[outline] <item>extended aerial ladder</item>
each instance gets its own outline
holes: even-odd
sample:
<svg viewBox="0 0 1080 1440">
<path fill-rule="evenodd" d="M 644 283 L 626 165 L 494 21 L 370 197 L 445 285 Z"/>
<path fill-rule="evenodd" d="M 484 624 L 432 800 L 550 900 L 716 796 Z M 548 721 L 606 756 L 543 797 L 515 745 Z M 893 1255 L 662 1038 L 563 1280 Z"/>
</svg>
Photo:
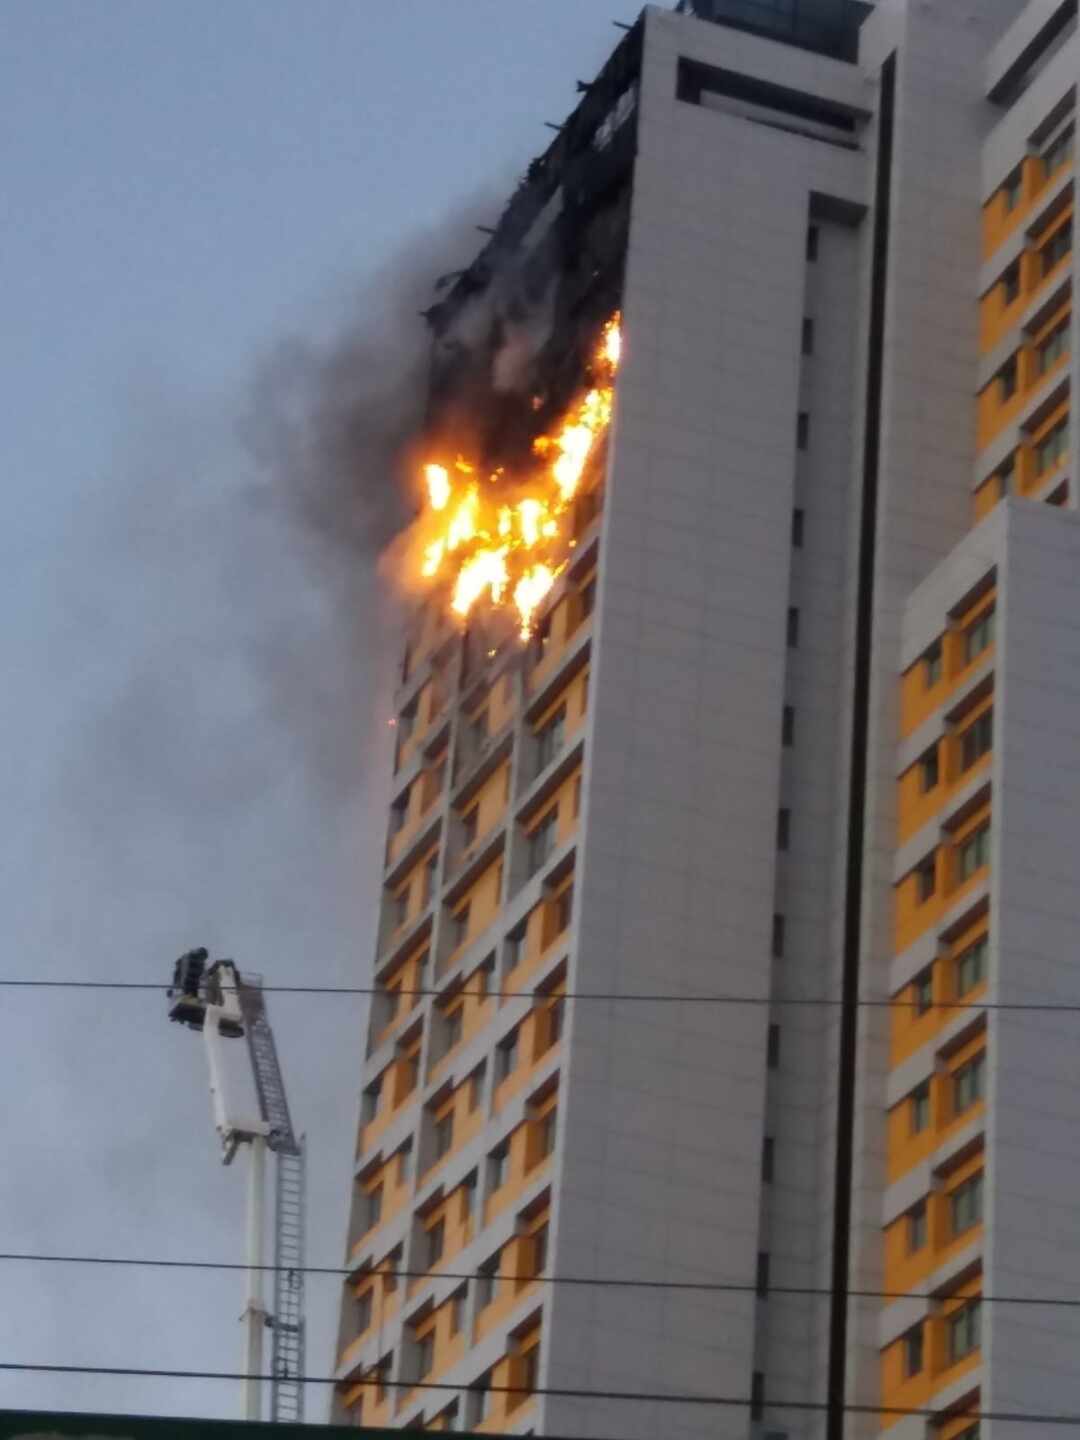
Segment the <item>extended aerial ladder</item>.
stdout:
<svg viewBox="0 0 1080 1440">
<path fill-rule="evenodd" d="M 241 1145 L 249 1148 L 249 1180 L 247 1218 L 247 1298 L 244 1313 L 243 1419 L 260 1421 L 263 1362 L 263 1331 L 269 1327 L 272 1336 L 270 1420 L 277 1422 L 302 1421 L 304 1404 L 305 1332 L 304 1307 L 305 1174 L 304 1139 L 294 1133 L 278 1057 L 259 978 L 241 975 L 233 960 L 218 960 L 207 966 L 208 952 L 201 948 L 184 954 L 175 964 L 172 987 L 168 990 L 169 1018 L 204 1033 L 214 1120 L 223 1147 L 223 1164 L 230 1165 Z M 273 1266 L 273 1313 L 265 1309 L 263 1283 L 265 1162 L 267 1148 L 276 1155 Z M 228 1077 L 223 1048 L 225 1040 L 245 1038 L 259 1114 L 245 1113 Z"/>
</svg>

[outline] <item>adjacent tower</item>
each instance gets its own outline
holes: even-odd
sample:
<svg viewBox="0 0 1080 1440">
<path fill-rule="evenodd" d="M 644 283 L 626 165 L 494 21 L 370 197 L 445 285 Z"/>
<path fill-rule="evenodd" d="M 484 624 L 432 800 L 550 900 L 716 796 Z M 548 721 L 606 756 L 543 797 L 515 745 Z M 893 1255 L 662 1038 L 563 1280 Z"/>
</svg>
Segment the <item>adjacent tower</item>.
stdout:
<svg viewBox="0 0 1080 1440">
<path fill-rule="evenodd" d="M 613 405 L 559 521 L 562 566 L 520 639 L 490 587 L 458 617 L 446 584 L 433 584 L 414 608 L 397 697 L 397 744 L 337 1372 L 335 1417 L 367 1424 L 573 1436 L 860 1437 L 971 1439 L 985 1411 L 1080 1412 L 1071 1311 L 980 1300 L 1080 1294 L 1070 1217 L 1080 1100 L 1073 1033 L 1058 1014 L 994 1008 L 1032 999 L 1080 1003 L 1080 969 L 1068 959 L 1080 905 L 1070 866 L 1080 835 L 1074 712 L 1080 653 L 1070 618 L 1080 552 L 1068 424 L 1077 371 L 1071 357 L 1073 118 L 1079 54 L 1074 1 L 696 2 L 644 12 L 510 200 L 487 247 L 432 308 L 431 438 L 440 453 L 513 475 L 589 381 L 603 325 L 620 310 L 624 345 Z"/>
</svg>

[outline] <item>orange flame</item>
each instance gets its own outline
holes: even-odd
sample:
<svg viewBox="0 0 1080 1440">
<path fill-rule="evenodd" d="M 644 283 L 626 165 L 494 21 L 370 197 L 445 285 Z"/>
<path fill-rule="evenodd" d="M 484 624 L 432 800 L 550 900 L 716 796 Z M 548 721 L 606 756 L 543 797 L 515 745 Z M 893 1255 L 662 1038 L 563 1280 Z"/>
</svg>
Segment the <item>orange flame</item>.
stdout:
<svg viewBox="0 0 1080 1440">
<path fill-rule="evenodd" d="M 535 612 L 567 563 L 559 554 L 562 531 L 559 521 L 572 502 L 590 460 L 610 426 L 613 409 L 613 381 L 621 356 L 620 316 L 617 312 L 605 325 L 592 363 L 593 383 L 570 408 L 555 433 L 535 438 L 532 451 L 543 463 L 541 473 L 524 486 L 498 469 L 488 480 L 500 487 L 493 498 L 482 492 L 472 465 L 459 455 L 451 467 L 432 461 L 423 467 L 428 502 L 422 520 L 421 575 L 434 580 L 450 570 L 451 610 L 464 618 L 485 594 L 493 607 L 514 606 L 522 637 L 528 637 Z M 517 492 L 519 498 L 509 499 L 507 491 Z"/>
</svg>

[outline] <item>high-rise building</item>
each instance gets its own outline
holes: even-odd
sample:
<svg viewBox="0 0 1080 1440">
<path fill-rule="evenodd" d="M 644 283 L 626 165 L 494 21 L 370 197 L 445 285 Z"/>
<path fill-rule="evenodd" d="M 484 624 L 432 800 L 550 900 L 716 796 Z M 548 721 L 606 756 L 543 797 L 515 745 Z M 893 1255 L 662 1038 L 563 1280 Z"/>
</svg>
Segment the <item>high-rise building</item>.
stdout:
<svg viewBox="0 0 1080 1440">
<path fill-rule="evenodd" d="M 1080 1004 L 1080 621 L 1080 527 L 1071 454 L 1074 122 L 1080 56 L 1075 0 L 696 0 L 643 13 L 523 180 L 481 254 L 433 304 L 432 442 L 509 474 L 585 383 L 606 320 L 621 311 L 623 347 L 613 408 L 559 525 L 564 563 L 520 642 L 489 589 L 460 622 L 439 582 L 417 603 L 397 697 L 398 738 L 338 1361 L 335 1415 L 368 1423 L 575 1436 L 864 1437 L 950 1440 L 1059 1433 L 1037 1416 L 1080 1412 L 1080 1309 L 1041 1303 L 1080 1297 L 1080 1017 L 1053 1008 Z"/>
</svg>

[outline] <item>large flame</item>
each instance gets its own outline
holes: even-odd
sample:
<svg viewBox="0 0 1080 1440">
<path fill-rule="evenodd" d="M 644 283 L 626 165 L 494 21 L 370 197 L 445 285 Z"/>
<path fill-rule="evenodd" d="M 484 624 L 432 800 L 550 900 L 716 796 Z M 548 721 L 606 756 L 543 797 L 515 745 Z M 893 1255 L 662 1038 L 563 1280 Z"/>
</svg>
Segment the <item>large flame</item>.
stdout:
<svg viewBox="0 0 1080 1440">
<path fill-rule="evenodd" d="M 485 484 L 476 479 L 474 467 L 459 455 L 452 466 L 432 461 L 423 466 L 428 501 L 422 518 L 421 576 L 449 579 L 452 612 L 464 618 L 483 596 L 495 607 L 513 606 L 523 638 L 529 635 L 534 613 L 566 564 L 562 519 L 576 495 L 589 461 L 610 426 L 613 406 L 613 384 L 621 353 L 620 315 L 616 313 L 605 325 L 592 364 L 592 385 L 576 399 L 553 434 L 537 436 L 532 448 L 541 464 L 540 472 L 519 480 L 498 470 Z"/>
</svg>

